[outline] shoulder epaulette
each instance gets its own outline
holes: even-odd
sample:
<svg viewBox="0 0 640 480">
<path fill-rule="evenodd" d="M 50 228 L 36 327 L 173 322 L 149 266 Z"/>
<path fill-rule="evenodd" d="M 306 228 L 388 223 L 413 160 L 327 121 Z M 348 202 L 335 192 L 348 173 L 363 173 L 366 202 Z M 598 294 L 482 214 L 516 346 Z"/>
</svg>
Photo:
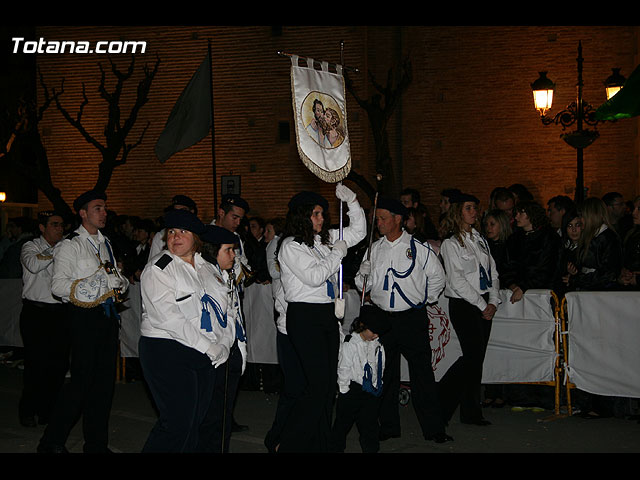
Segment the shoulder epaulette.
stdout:
<svg viewBox="0 0 640 480">
<path fill-rule="evenodd" d="M 351 334 L 347 334 L 344 339 L 343 342 L 349 342 L 352 337 L 352 335 Z"/>
<path fill-rule="evenodd" d="M 66 238 L 70 240 L 79 235 L 76 231 L 74 231 L 70 233 Z"/>
<path fill-rule="evenodd" d="M 163 254 L 155 263 L 155 265 L 159 267 L 162 271 L 172 260 L 172 257 L 167 254 Z"/>
</svg>

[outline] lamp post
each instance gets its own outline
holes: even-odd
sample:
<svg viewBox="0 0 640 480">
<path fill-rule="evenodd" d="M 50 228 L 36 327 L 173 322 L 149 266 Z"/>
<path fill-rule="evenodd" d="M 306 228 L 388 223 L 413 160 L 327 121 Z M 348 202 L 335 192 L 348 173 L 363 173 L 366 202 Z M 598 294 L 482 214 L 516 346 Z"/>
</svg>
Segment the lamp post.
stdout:
<svg viewBox="0 0 640 480">
<path fill-rule="evenodd" d="M 580 40 L 578 47 L 577 68 L 578 76 L 576 101 L 567 106 L 564 110 L 553 116 L 547 116 L 547 112 L 551 109 L 555 84 L 546 76 L 547 72 L 539 72 L 539 78 L 530 85 L 533 91 L 535 109 L 539 111 L 542 123 L 546 125 L 554 124 L 562 126 L 563 130 L 575 124 L 576 128 L 573 132 L 562 134 L 561 138 L 568 144 L 577 150 L 577 169 L 575 199 L 576 203 L 581 203 L 584 199 L 583 156 L 583 150 L 593 143 L 600 135 L 595 128 L 599 122 L 595 117 L 595 109 L 583 100 L 583 85 L 582 74 L 583 66 L 582 45 Z M 613 68 L 613 73 L 605 82 L 608 99 L 621 89 L 625 81 L 618 68 Z M 590 129 L 585 126 L 594 127 Z"/>
</svg>

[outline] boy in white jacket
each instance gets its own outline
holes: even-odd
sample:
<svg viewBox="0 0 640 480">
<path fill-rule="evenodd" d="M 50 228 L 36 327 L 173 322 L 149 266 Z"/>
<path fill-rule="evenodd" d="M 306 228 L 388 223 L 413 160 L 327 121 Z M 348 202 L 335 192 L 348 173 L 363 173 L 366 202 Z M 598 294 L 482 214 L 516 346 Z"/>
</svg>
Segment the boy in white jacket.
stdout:
<svg viewBox="0 0 640 480">
<path fill-rule="evenodd" d="M 334 452 L 344 452 L 346 445 L 346 438 L 354 423 L 358 428 L 359 440 L 363 453 L 376 453 L 379 449 L 379 436 L 378 415 L 385 359 L 383 346 L 377 338 L 389 329 L 388 321 L 377 307 L 370 305 L 365 305 L 361 308 L 359 317 L 352 323 L 351 334 L 347 335 L 341 345 L 338 368 L 338 378 L 339 394 L 336 407 L 336 415 L 332 431 L 332 448 Z"/>
</svg>

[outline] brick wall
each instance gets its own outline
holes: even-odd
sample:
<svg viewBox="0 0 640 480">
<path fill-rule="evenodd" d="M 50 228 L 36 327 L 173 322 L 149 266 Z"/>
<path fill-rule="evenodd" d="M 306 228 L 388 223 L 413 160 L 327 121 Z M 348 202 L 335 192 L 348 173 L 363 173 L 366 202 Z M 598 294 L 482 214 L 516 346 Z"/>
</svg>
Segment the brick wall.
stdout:
<svg viewBox="0 0 640 480">
<path fill-rule="evenodd" d="M 559 192 L 573 194 L 576 152 L 560 139 L 560 126 L 543 126 L 533 106 L 530 85 L 544 69 L 557 86 L 552 114 L 575 100 L 577 41 L 583 42 L 585 99 L 596 107 L 605 101 L 602 81 L 618 66 L 627 77 L 638 63 L 638 27 L 353 27 L 285 26 L 278 32 L 267 26 L 202 27 L 40 27 L 36 33 L 48 40 L 146 40 L 147 52 L 136 56 L 135 77 L 125 85 L 124 107 L 132 102 L 142 66 L 161 58 L 160 68 L 151 88 L 150 97 L 128 142 L 134 142 L 147 122 L 151 122 L 141 145 L 132 151 L 126 164 L 116 169 L 108 190 L 110 207 L 119 213 L 156 217 L 176 192 L 194 197 L 204 220 L 214 217 L 211 136 L 160 165 L 152 151 L 176 99 L 205 55 L 210 38 L 214 65 L 215 156 L 217 175 L 241 175 L 242 194 L 251 202 L 252 214 L 267 217 L 285 214 L 287 200 L 298 190 L 314 188 L 333 200 L 333 187 L 317 179 L 299 161 L 292 122 L 290 144 L 278 140 L 278 123 L 292 121 L 289 60 L 276 54 L 282 51 L 334 62 L 340 59 L 339 41 L 344 41 L 344 64 L 358 67 L 363 73 L 352 75 L 360 95 L 367 98 L 373 91 L 365 73 L 370 70 L 383 85 L 389 68 L 401 57 L 408 54 L 413 66 L 413 80 L 389 126 L 391 152 L 399 178 L 395 187 L 411 186 L 420 190 L 433 215 L 437 213 L 438 195 L 444 187 L 455 186 L 474 193 L 485 202 L 494 186 L 524 183 L 542 203 Z M 600 195 L 615 188 L 629 198 L 638 193 L 638 123 L 635 119 L 599 126 L 601 137 L 585 151 L 585 182 L 590 194 Z M 97 177 L 98 151 L 87 143 L 52 106 L 45 114 L 41 130 L 48 152 L 54 181 L 68 202 L 93 185 Z M 49 87 L 58 87 L 65 78 L 62 102 L 74 116 L 81 102 L 81 83 L 85 82 L 89 100 L 82 122 L 100 142 L 106 116 L 105 103 L 97 94 L 100 61 L 107 72 L 107 86 L 114 84 L 105 55 L 38 55 L 38 63 Z M 375 174 L 373 146 L 367 116 L 348 94 L 347 101 L 353 168 L 371 180 Z M 119 68 L 126 69 L 131 58 L 126 55 L 111 56 Z M 40 204 L 45 208 L 49 202 L 40 194 Z"/>
</svg>

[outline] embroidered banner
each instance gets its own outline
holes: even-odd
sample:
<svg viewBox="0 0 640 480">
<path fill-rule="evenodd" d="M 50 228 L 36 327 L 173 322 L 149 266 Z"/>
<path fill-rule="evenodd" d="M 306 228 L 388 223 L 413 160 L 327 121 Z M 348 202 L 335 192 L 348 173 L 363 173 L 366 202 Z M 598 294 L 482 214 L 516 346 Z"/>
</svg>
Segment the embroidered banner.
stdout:
<svg viewBox="0 0 640 480">
<path fill-rule="evenodd" d="M 311 172 L 324 181 L 331 183 L 338 183 L 347 176 L 351 167 L 350 145 L 348 136 L 344 79 L 341 66 L 337 65 L 337 73 L 328 72 L 328 62 L 322 62 L 321 70 L 314 69 L 314 60 L 308 58 L 306 67 L 298 66 L 298 56 L 293 55 L 291 74 L 293 106 L 298 150 L 302 161 Z"/>
</svg>

